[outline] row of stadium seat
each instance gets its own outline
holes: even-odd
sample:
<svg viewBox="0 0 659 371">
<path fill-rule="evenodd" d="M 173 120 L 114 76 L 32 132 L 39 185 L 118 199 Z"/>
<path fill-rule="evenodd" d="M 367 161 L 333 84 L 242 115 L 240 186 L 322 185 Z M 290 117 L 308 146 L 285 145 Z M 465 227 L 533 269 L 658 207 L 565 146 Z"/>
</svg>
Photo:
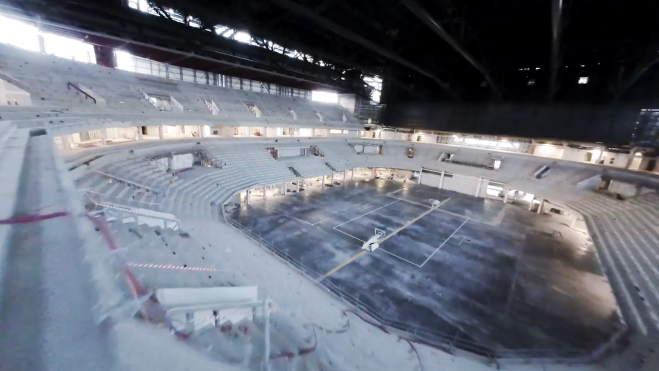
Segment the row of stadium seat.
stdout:
<svg viewBox="0 0 659 371">
<path fill-rule="evenodd" d="M 0 45 L 0 78 L 31 93 L 33 105 L 47 107 L 61 107 L 62 111 L 80 114 L 162 114 L 149 100 L 148 96 L 175 100 L 183 106 L 183 112 L 177 113 L 188 118 L 200 115 L 218 121 L 238 126 L 264 126 L 273 125 L 285 127 L 294 126 L 306 127 L 323 126 L 361 129 L 361 125 L 349 112 L 339 105 L 314 102 L 309 100 L 179 81 L 170 80 L 87 64 L 21 50 L 8 45 Z M 208 104 L 212 102 L 217 109 L 214 117 Z M 178 112 L 169 112 L 165 114 L 175 114 Z M 97 99 L 96 103 L 90 97 Z"/>
<path fill-rule="evenodd" d="M 266 185 L 278 183 L 294 178 L 292 172 L 283 164 L 277 162 L 266 149 L 259 146 L 206 146 L 203 151 L 211 157 L 216 171 L 210 172 L 184 183 L 172 185 L 169 190 L 165 209 L 177 215 L 183 215 L 189 218 L 208 218 L 214 220 L 219 218 L 217 206 L 225 202 L 230 196 L 239 191 L 259 185 Z"/>
<path fill-rule="evenodd" d="M 315 156 L 298 156 L 294 157 L 283 157 L 277 161 L 284 164 L 288 167 L 292 167 L 304 178 L 311 178 L 331 174 L 332 170 L 328 167 L 324 161 L 324 158 Z"/>
<path fill-rule="evenodd" d="M 655 192 L 624 201 L 607 200 L 606 196 L 597 196 L 581 192 L 583 196 L 567 202 L 570 207 L 581 212 L 585 219 L 591 236 L 595 243 L 609 277 L 617 287 L 618 300 L 624 309 L 631 326 L 645 334 L 659 335 L 659 227 L 659 198 Z"/>
</svg>

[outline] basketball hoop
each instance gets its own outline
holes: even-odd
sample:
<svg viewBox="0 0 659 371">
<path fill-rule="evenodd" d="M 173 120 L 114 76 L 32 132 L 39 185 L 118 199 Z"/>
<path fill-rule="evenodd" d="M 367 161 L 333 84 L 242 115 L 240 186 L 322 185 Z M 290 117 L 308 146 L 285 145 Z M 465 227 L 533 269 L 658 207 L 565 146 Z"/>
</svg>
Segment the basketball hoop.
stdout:
<svg viewBox="0 0 659 371">
<path fill-rule="evenodd" d="M 441 201 L 434 199 L 429 199 L 429 201 L 431 208 L 436 209 L 441 205 Z"/>
<path fill-rule="evenodd" d="M 382 230 L 375 228 L 375 231 L 374 236 L 378 237 L 378 239 L 382 239 L 386 234 L 387 233 L 383 230 Z"/>
</svg>

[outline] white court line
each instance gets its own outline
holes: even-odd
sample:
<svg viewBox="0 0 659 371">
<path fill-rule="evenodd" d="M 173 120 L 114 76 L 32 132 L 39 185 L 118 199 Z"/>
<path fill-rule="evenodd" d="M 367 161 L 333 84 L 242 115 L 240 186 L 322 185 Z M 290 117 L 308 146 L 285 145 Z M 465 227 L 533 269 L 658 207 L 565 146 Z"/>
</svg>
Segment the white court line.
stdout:
<svg viewBox="0 0 659 371">
<path fill-rule="evenodd" d="M 362 243 L 366 242 L 362 240 L 345 232 L 340 230 L 335 227 L 334 226 L 334 230 L 335 230 L 346 235 L 362 242 Z"/>
<path fill-rule="evenodd" d="M 435 254 L 438 251 L 456 234 L 462 227 L 465 224 L 471 219 L 467 218 L 448 238 L 423 262 L 420 267 L 423 267 Z"/>
<path fill-rule="evenodd" d="M 422 266 L 412 262 L 399 256 L 392 253 L 388 251 L 381 248 L 378 248 L 378 249 L 374 251 L 382 251 L 391 255 L 399 259 L 407 262 L 420 268 Z"/>
<path fill-rule="evenodd" d="M 360 218 L 364 216 L 374 212 L 378 210 L 386 207 L 399 201 L 400 201 L 398 198 L 397 200 L 380 207 L 370 211 L 370 212 L 364 214 L 352 219 L 338 225 L 334 227 L 334 229 L 348 223 Z"/>
</svg>

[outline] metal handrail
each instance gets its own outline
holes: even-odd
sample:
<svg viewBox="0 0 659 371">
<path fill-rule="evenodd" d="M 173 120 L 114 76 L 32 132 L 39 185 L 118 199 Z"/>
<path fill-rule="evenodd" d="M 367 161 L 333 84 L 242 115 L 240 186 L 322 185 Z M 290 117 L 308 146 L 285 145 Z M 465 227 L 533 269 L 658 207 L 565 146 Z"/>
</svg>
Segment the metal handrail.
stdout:
<svg viewBox="0 0 659 371">
<path fill-rule="evenodd" d="M 70 90 L 72 86 L 76 92 L 78 92 L 84 95 L 86 100 L 88 98 L 92 100 L 93 100 L 94 104 L 97 104 L 97 102 L 95 98 L 86 92 L 81 89 L 77 86 L 69 82 L 67 84 L 67 89 Z"/>
<path fill-rule="evenodd" d="M 499 349 L 460 338 L 461 331 L 457 329 L 454 334 L 445 333 L 404 323 L 386 318 L 356 297 L 350 294 L 343 288 L 334 284 L 327 280 L 323 280 L 321 284 L 340 299 L 355 307 L 385 326 L 409 333 L 421 341 L 436 345 L 451 353 L 456 350 L 462 350 L 491 360 L 516 359 L 533 360 L 550 360 L 554 362 L 590 362 L 601 356 L 606 350 L 612 346 L 611 342 L 606 343 L 598 349 L 591 351 L 567 348 L 563 349 Z M 291 257 L 286 253 L 234 220 L 227 217 L 228 223 L 256 243 L 264 247 L 309 278 L 314 280 L 323 275 Z"/>
</svg>

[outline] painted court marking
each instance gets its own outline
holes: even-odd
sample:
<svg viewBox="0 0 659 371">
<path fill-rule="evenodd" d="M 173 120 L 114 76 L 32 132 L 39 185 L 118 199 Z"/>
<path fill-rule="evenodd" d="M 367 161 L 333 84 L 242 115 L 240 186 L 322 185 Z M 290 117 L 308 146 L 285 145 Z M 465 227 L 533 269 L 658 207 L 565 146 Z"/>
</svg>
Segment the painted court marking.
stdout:
<svg viewBox="0 0 659 371">
<path fill-rule="evenodd" d="M 333 229 L 348 236 L 362 242 L 363 244 L 365 241 L 356 237 L 341 230 L 336 228 L 336 227 Z"/>
<path fill-rule="evenodd" d="M 334 229 L 343 225 L 351 222 L 369 214 L 393 204 L 399 201 L 401 201 L 397 199 L 397 200 L 380 207 L 377 208 L 359 216 L 340 224 L 334 227 Z"/>
<path fill-rule="evenodd" d="M 415 266 L 421 268 L 453 237 L 471 218 L 466 218 L 462 224 L 448 237 L 441 244 L 421 265 L 417 264 L 381 248 L 377 249 L 376 251 L 380 250 L 399 259 Z M 368 251 L 364 250 L 334 268 L 327 273 L 316 280 L 316 282 L 320 282 L 365 254 Z M 383 242 L 389 237 L 394 235 L 436 209 L 433 208 L 421 214 L 421 215 L 409 222 L 386 237 L 380 240 L 379 243 Z M 334 229 L 359 241 L 364 242 L 364 241 L 347 233 L 335 228 Z"/>
<path fill-rule="evenodd" d="M 362 250 L 361 252 L 355 255 L 343 263 L 337 266 L 331 270 L 327 273 L 316 280 L 317 283 L 320 282 L 342 268 L 349 264 L 363 255 L 367 252 L 366 250 Z"/>
<path fill-rule="evenodd" d="M 425 260 L 421 265 L 422 268 L 437 252 L 466 224 L 470 219 L 471 218 L 467 218 L 448 238 Z"/>
</svg>

